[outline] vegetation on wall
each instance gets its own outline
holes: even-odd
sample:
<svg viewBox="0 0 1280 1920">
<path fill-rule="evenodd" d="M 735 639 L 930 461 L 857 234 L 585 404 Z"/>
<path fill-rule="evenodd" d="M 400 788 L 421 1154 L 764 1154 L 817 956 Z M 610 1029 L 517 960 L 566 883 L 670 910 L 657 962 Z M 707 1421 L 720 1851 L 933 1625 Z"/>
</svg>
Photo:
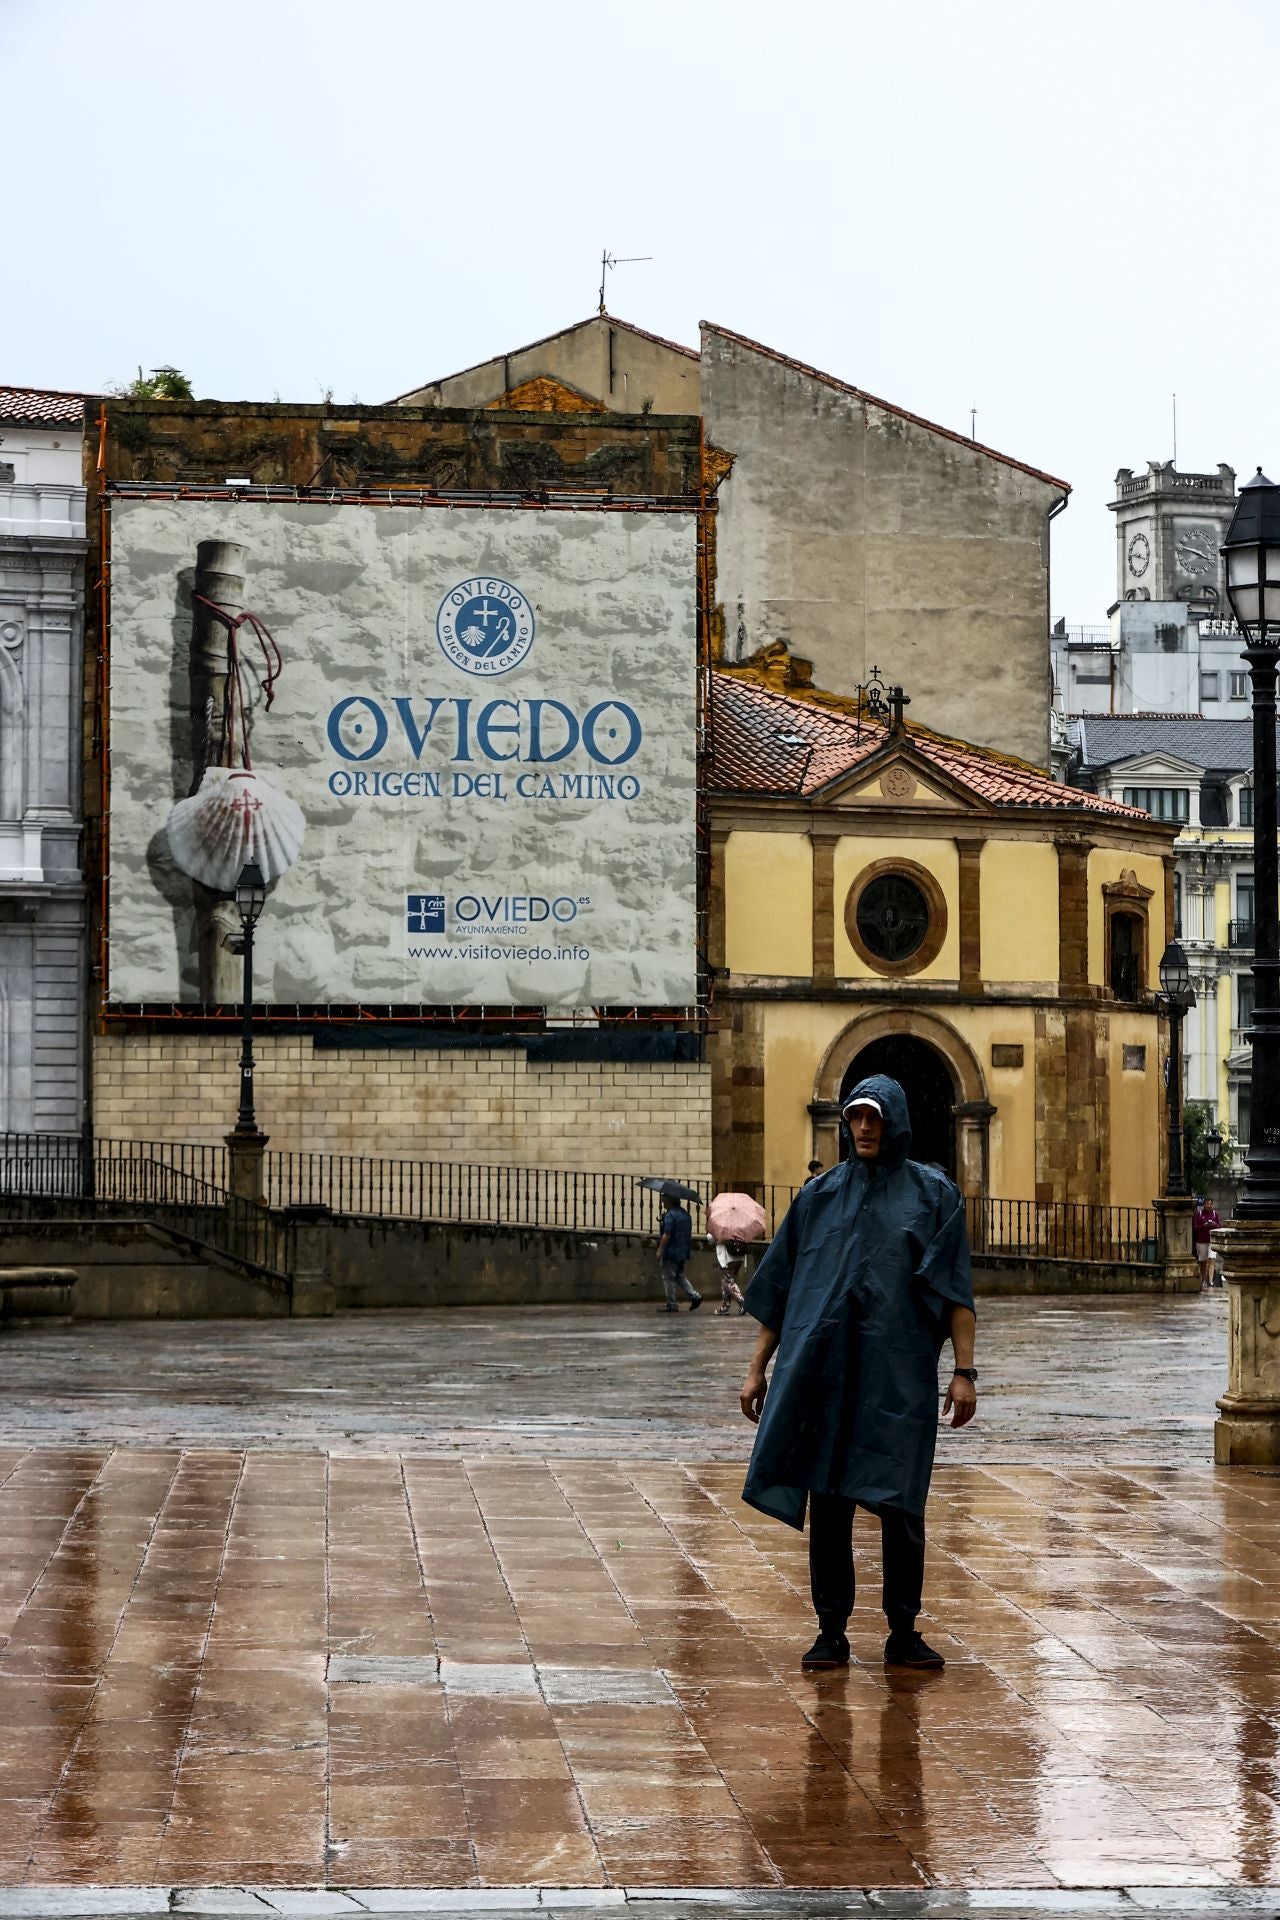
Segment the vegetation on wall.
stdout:
<svg viewBox="0 0 1280 1920">
<path fill-rule="evenodd" d="M 1184 1110 L 1184 1132 L 1187 1185 L 1192 1193 L 1203 1194 L 1214 1179 L 1216 1168 L 1224 1166 L 1227 1159 L 1228 1135 L 1226 1129 L 1218 1127 L 1213 1120 L 1211 1107 L 1205 1102 L 1189 1101 Z M 1210 1141 L 1216 1139 L 1219 1144 L 1216 1158 L 1211 1154 Z"/>
<path fill-rule="evenodd" d="M 170 366 L 163 366 L 152 370 L 149 375 L 144 375 L 140 365 L 133 381 L 108 389 L 115 397 L 141 399 L 190 400 L 195 398 L 190 381 L 180 369 Z"/>
</svg>

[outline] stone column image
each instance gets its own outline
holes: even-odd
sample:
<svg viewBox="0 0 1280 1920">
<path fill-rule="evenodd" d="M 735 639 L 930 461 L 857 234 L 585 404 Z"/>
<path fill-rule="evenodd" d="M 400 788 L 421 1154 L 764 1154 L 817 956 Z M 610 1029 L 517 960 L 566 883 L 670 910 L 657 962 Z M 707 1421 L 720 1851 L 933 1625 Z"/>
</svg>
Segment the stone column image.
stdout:
<svg viewBox="0 0 1280 1920">
<path fill-rule="evenodd" d="M 246 547 L 234 541 L 204 540 L 197 547 L 189 669 L 192 740 L 192 774 L 188 795 L 198 793 L 208 767 L 226 765 L 229 742 L 226 737 L 229 629 L 206 602 L 214 602 L 234 618 L 244 611 Z M 241 968 L 237 950 L 241 929 L 233 900 L 193 880 L 196 905 L 195 935 L 202 1001 L 208 1004 L 230 1004 L 238 998 Z"/>
</svg>

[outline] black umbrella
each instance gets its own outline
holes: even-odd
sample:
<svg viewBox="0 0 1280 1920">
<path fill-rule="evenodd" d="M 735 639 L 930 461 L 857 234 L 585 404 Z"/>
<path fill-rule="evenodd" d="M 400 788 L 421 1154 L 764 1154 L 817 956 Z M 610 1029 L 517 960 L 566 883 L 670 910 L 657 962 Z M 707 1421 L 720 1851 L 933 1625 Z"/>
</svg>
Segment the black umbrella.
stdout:
<svg viewBox="0 0 1280 1920">
<path fill-rule="evenodd" d="M 640 1187 L 660 1193 L 663 1197 L 667 1197 L 690 1200 L 700 1205 L 704 1204 L 701 1194 L 695 1188 L 669 1177 L 652 1176 L 642 1178 L 637 1182 Z"/>
</svg>

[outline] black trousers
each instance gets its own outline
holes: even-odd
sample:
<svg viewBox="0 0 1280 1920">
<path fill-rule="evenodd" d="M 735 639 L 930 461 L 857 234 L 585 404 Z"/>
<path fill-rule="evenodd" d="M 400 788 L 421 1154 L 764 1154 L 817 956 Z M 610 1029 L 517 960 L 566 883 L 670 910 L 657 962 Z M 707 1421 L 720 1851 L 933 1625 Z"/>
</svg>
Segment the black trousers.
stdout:
<svg viewBox="0 0 1280 1920">
<path fill-rule="evenodd" d="M 855 1502 L 840 1495 L 810 1494 L 809 1555 L 812 1601 L 821 1628 L 843 1631 L 854 1606 L 855 1582 L 852 1542 Z M 891 1632 L 910 1631 L 921 1608 L 925 1553 L 924 1518 L 893 1507 L 868 1508 L 880 1516 L 883 1564 L 882 1604 Z"/>
</svg>

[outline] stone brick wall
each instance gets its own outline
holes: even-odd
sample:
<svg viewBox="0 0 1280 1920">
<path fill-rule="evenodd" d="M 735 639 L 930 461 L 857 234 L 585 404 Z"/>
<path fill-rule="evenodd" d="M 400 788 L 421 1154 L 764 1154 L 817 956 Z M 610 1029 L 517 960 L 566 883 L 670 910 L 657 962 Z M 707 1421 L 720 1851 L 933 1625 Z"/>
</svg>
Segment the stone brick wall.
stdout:
<svg viewBox="0 0 1280 1920">
<path fill-rule="evenodd" d="M 273 1150 L 307 1150 L 514 1165 L 707 1177 L 711 1171 L 711 1079 L 709 1066 L 693 1063 L 531 1062 L 522 1048 L 325 1050 L 315 1048 L 309 1035 L 272 1035 L 256 1039 L 256 1112 Z M 94 1122 L 98 1137 L 219 1143 L 234 1123 L 238 1104 L 238 1035 L 132 1034 L 99 1036 L 94 1046 Z"/>
<path fill-rule="evenodd" d="M 1111 1203 L 1110 1079 L 1109 1070 L 1110 1027 L 1108 1017 L 1089 1008 L 1060 1008 L 1037 1011 L 1035 1058 L 1036 1084 L 1036 1201 L 1043 1203 L 1075 1201 L 1104 1206 Z"/>
<path fill-rule="evenodd" d="M 743 661 L 779 640 L 812 664 L 815 685 L 849 695 L 875 665 L 912 695 L 912 716 L 957 737 L 1048 766 L 1049 694 L 1043 639 L 1048 616 L 1047 517 L 1063 486 L 733 334 L 707 326 L 703 329 L 702 396 L 706 436 L 734 457 L 733 472 L 718 494 L 715 599 L 724 612 L 726 654 Z M 955 672 L 956 647 L 962 648 L 966 671 Z"/>
</svg>

